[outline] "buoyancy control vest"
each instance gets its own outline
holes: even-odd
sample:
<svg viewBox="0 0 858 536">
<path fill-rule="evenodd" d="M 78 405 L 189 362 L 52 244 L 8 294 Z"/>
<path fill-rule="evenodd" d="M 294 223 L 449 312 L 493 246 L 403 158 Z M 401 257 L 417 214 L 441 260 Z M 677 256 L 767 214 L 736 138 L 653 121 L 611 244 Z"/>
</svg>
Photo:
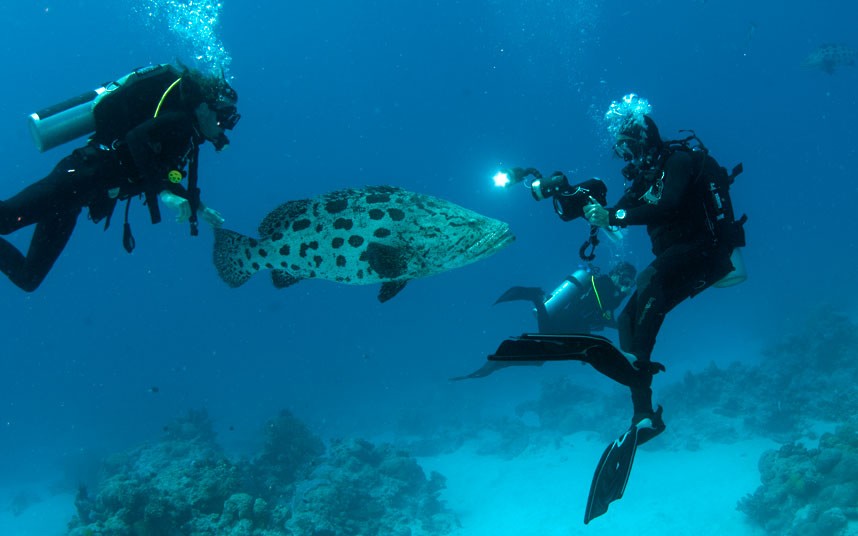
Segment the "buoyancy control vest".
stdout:
<svg viewBox="0 0 858 536">
<path fill-rule="evenodd" d="M 736 220 L 730 192 L 730 188 L 738 175 L 743 172 L 743 165 L 739 162 L 730 173 L 710 155 L 708 150 L 692 130 L 690 135 L 683 139 L 665 142 L 665 155 L 659 160 L 662 169 L 670 156 L 679 150 L 690 154 L 697 172 L 693 185 L 703 205 L 703 213 L 706 227 L 710 233 L 714 243 L 730 251 L 746 245 L 744 226 L 748 216 L 744 214 Z"/>
</svg>

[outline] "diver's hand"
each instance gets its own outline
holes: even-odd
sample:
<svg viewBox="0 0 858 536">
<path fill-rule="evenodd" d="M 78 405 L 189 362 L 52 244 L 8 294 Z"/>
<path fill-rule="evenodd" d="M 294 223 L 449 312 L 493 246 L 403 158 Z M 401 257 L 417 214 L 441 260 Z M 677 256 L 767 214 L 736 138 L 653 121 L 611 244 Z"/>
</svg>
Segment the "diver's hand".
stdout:
<svg viewBox="0 0 858 536">
<path fill-rule="evenodd" d="M 585 219 L 592 225 L 598 227 L 607 228 L 609 225 L 609 215 L 607 210 L 595 201 L 585 206 L 583 210 Z"/>
<path fill-rule="evenodd" d="M 189 220 L 191 213 L 190 204 L 188 200 L 181 197 L 166 190 L 164 190 L 159 195 L 161 202 L 176 213 L 175 221 L 181 223 Z"/>
<path fill-rule="evenodd" d="M 221 228 L 225 221 L 221 214 L 217 211 L 208 207 L 203 206 L 200 215 L 201 219 L 207 223 L 214 228 Z"/>
<path fill-rule="evenodd" d="M 188 221 L 191 215 L 190 201 L 170 192 L 165 190 L 159 194 L 159 198 L 165 205 L 177 213 L 175 221 L 179 223 L 183 223 Z M 201 201 L 199 209 L 200 218 L 213 227 L 220 228 L 225 221 L 219 212 L 206 206 Z"/>
</svg>

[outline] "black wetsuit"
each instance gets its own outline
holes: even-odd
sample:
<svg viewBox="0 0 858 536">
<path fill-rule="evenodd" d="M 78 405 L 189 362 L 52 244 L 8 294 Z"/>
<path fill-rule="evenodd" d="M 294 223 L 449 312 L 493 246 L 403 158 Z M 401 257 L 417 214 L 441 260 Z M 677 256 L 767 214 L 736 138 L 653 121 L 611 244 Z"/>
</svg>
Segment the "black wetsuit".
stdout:
<svg viewBox="0 0 858 536">
<path fill-rule="evenodd" d="M 587 279 L 584 288 L 579 289 L 580 293 L 573 303 L 569 303 L 566 307 L 550 315 L 542 301 L 534 303 L 536 309 L 539 332 L 544 334 L 579 333 L 589 333 L 602 330 L 607 327 L 616 327 L 614 311 L 621 303 L 625 296 L 608 275 L 600 275 Z M 572 284 L 580 285 L 577 279 L 569 278 L 574 280 Z"/>
<path fill-rule="evenodd" d="M 677 151 L 666 157 L 664 164 L 663 187 L 659 201 L 655 205 L 639 199 L 650 184 L 634 183 L 614 208 L 609 210 L 610 225 L 646 225 L 656 259 L 639 274 L 635 291 L 618 319 L 618 325 L 621 348 L 645 362 L 649 362 L 657 335 L 667 313 L 687 298 L 692 297 L 712 285 L 731 271 L 730 250 L 716 242 L 709 228 L 704 207 L 704 185 L 702 179 L 709 171 L 708 166 L 718 166 L 714 159 L 707 159 L 703 153 Z M 641 385 L 631 388 L 635 415 L 652 413 L 651 373 L 641 373 Z M 626 217 L 620 220 L 615 215 L 620 208 L 626 211 Z"/>
<path fill-rule="evenodd" d="M 91 219 L 95 222 L 111 217 L 117 201 L 144 194 L 153 224 L 160 221 L 157 194 L 166 189 L 186 199 L 189 193 L 180 185 L 171 183 L 167 177 L 170 170 L 183 168 L 196 144 L 203 143 L 195 127 L 195 118 L 192 112 L 175 109 L 146 120 L 127 132 L 124 137 L 115 141 L 100 138 L 98 131 L 85 147 L 77 149 L 58 163 L 49 175 L 0 204 L 0 234 L 5 235 L 35 223 L 35 229 L 26 257 L 5 239 L 0 238 L 0 270 L 16 285 L 26 291 L 33 291 L 40 285 L 67 244 L 82 208 L 88 206 Z"/>
</svg>

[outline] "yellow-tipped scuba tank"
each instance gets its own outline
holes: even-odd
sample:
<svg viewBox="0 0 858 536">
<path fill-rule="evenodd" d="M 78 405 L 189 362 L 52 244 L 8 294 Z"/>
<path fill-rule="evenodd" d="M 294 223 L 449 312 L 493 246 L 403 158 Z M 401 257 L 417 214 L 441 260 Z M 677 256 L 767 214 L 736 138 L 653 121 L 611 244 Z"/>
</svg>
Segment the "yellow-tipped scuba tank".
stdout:
<svg viewBox="0 0 858 536">
<path fill-rule="evenodd" d="M 43 109 L 29 115 L 28 120 L 30 130 L 35 144 L 41 153 L 50 149 L 92 133 L 96 130 L 95 108 L 105 98 L 118 90 L 159 71 L 173 68 L 167 64 L 159 64 L 137 69 L 115 81 L 107 83 L 97 88 L 52 106 Z"/>
</svg>

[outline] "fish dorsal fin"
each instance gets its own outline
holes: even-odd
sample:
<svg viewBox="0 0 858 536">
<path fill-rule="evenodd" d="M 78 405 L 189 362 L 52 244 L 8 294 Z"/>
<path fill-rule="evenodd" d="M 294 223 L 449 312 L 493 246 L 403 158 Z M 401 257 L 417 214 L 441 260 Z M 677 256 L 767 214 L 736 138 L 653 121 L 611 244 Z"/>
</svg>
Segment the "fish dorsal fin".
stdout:
<svg viewBox="0 0 858 536">
<path fill-rule="evenodd" d="M 301 279 L 283 270 L 278 270 L 276 269 L 271 271 L 272 281 L 274 286 L 279 289 L 287 287 L 298 283 Z"/>
<path fill-rule="evenodd" d="M 403 276 L 406 272 L 408 267 L 408 261 L 407 248 L 400 246 L 388 245 L 375 242 L 370 242 L 366 248 L 367 261 L 373 271 L 377 273 L 380 278 L 393 279 Z"/>
<path fill-rule="evenodd" d="M 381 303 L 388 301 L 401 291 L 407 285 L 407 280 L 403 280 L 399 281 L 392 281 L 383 283 L 379 292 L 378 298 Z"/>
</svg>

